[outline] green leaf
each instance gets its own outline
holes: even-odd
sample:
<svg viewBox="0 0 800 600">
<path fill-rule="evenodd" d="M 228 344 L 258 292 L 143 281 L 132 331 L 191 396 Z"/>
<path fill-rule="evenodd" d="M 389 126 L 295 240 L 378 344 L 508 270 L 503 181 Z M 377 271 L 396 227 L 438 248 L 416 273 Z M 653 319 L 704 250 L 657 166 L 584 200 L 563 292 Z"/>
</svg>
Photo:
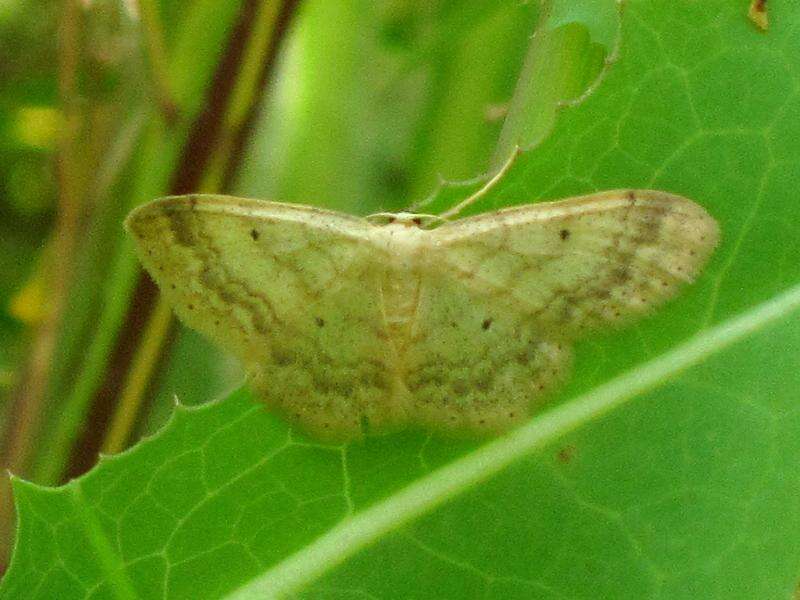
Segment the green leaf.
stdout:
<svg viewBox="0 0 800 600">
<path fill-rule="evenodd" d="M 216 598 L 255 577 L 231 598 L 261 598 L 293 593 L 321 598 L 339 589 L 386 597 L 410 597 L 422 588 L 425 597 L 532 597 L 694 597 L 686 590 L 705 590 L 703 597 L 785 597 L 794 584 L 799 555 L 793 534 L 800 526 L 800 510 L 794 502 L 800 478 L 793 466 L 800 457 L 799 417 L 794 394 L 800 375 L 788 356 L 776 366 L 773 356 L 800 342 L 800 286 L 543 415 L 505 437 L 460 455 L 465 446 L 408 434 L 341 447 L 319 445 L 297 438 L 243 392 L 196 409 L 178 407 L 165 430 L 126 453 L 105 460 L 91 473 L 55 490 L 14 480 L 20 522 L 18 548 L 0 597 L 68 598 L 121 597 Z M 780 521 L 780 532 L 764 526 Z"/>
<path fill-rule="evenodd" d="M 484 192 L 483 187 L 505 179 L 505 172 L 516 161 L 518 150 L 526 150 L 538 145 L 551 134 L 559 111 L 589 95 L 602 78 L 608 65 L 615 59 L 618 49 L 622 4 L 609 0 L 601 2 L 569 1 L 558 0 L 549 3 L 534 34 L 530 39 L 525 60 L 521 67 L 513 95 L 508 103 L 507 114 L 489 163 L 484 168 L 486 174 L 470 181 L 442 180 L 431 195 L 415 206 L 416 211 L 438 214 L 459 205 L 460 201 L 472 200 L 472 194 Z"/>
<path fill-rule="evenodd" d="M 800 411 L 796 405 L 800 379 L 795 350 L 800 343 L 800 226 L 794 204 L 800 170 L 800 8 L 790 3 L 770 3 L 770 30 L 762 34 L 747 20 L 746 7 L 720 0 L 637 0 L 626 3 L 620 17 L 616 59 L 587 97 L 558 111 L 547 134 L 464 213 L 615 187 L 651 187 L 684 194 L 706 207 L 719 220 L 724 239 L 704 277 L 669 306 L 635 327 L 598 335 L 578 345 L 573 377 L 551 407 L 514 432 L 487 443 L 447 440 L 409 432 L 338 447 L 320 445 L 297 437 L 242 390 L 224 400 L 194 409 L 179 408 L 163 431 L 64 487 L 49 489 L 15 481 L 20 533 L 13 561 L 0 590 L 0 597 L 83 598 L 91 597 L 260 598 L 282 594 L 313 598 L 387 597 L 452 598 L 788 598 L 796 587 L 800 562 L 800 474 Z M 595 13 L 588 2 L 577 14 L 594 40 L 599 32 L 586 25 Z"/>
</svg>

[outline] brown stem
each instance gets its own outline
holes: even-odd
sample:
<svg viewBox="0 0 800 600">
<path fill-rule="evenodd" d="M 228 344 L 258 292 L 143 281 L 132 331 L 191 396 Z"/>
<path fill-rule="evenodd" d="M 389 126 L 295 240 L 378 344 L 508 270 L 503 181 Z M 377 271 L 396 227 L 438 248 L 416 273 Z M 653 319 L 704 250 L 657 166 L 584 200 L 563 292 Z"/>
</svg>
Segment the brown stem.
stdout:
<svg viewBox="0 0 800 600">
<path fill-rule="evenodd" d="M 259 105 L 279 48 L 298 0 L 284 0 L 275 7 L 272 0 L 247 0 L 233 29 L 209 89 L 206 109 L 193 124 L 169 191 L 174 194 L 199 191 L 220 192 L 226 189 L 238 165 L 247 130 Z M 71 458 L 68 476 L 73 477 L 83 473 L 93 465 L 110 427 L 114 427 L 112 450 L 126 443 L 137 420 L 133 414 L 117 415 L 117 411 L 130 411 L 134 405 L 139 414 L 146 411 L 146 405 L 137 395 L 146 393 L 158 373 L 154 351 L 149 351 L 144 355 L 137 351 L 139 343 L 155 349 L 163 356 L 168 350 L 170 341 L 141 335 L 148 331 L 168 339 L 171 329 L 162 324 L 155 326 L 151 321 L 158 306 L 154 301 L 154 288 L 143 274 L 112 358 L 107 368 L 105 381 L 94 398 L 91 411 L 92 428 L 87 429 L 76 445 Z M 257 40 L 268 31 L 268 44 Z M 138 365 L 144 370 L 138 373 L 129 372 Z M 125 406 L 117 405 L 121 397 L 126 399 Z M 136 390 L 127 388 L 128 383 L 135 385 Z M 243 70 L 243 63 L 248 61 L 248 68 Z M 270 18 L 275 22 L 270 26 L 267 22 Z M 232 110 L 239 117 L 231 118 Z"/>
</svg>

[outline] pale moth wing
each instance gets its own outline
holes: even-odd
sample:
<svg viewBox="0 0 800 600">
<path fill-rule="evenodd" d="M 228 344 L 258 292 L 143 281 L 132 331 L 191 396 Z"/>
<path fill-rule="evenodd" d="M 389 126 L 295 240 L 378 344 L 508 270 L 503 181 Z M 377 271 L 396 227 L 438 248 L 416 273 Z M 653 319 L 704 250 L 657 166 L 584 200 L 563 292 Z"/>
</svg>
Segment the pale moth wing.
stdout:
<svg viewBox="0 0 800 600">
<path fill-rule="evenodd" d="M 366 421 L 378 430 L 406 420 L 405 406 L 393 407 L 395 374 L 380 302 L 380 281 L 386 258 L 371 242 L 373 227 L 361 219 L 314 208 L 213 195 L 169 197 L 140 207 L 131 213 L 125 224 L 135 239 L 142 262 L 182 321 L 212 339 L 240 359 L 250 373 L 255 387 L 268 405 L 277 408 L 318 436 L 347 438 L 359 435 Z"/>
<path fill-rule="evenodd" d="M 620 190 L 599 193 L 557 201 L 514 207 L 449 223 L 430 233 L 441 251 L 438 266 L 476 293 L 491 296 L 498 307 L 507 306 L 535 321 L 541 331 L 569 338 L 610 322 L 624 321 L 650 310 L 676 293 L 680 286 L 695 279 L 718 243 L 719 233 L 716 221 L 699 205 L 678 195 L 648 190 Z"/>
<path fill-rule="evenodd" d="M 405 384 L 412 393 L 414 418 L 429 427 L 497 431 L 527 417 L 554 383 L 569 373 L 570 342 L 589 330 L 608 324 L 632 320 L 675 294 L 680 285 L 694 280 L 718 242 L 717 223 L 698 205 L 682 197 L 662 192 L 621 190 L 507 209 L 447 223 L 428 233 L 427 248 L 418 258 L 421 288 L 412 329 L 413 341 L 405 355 Z"/>
<path fill-rule="evenodd" d="M 679 196 L 657 191 L 622 190 L 516 207 L 425 228 L 437 219 L 404 213 L 363 219 L 314 208 L 220 196 L 185 196 L 159 200 L 135 210 L 127 220 L 144 264 L 180 317 L 189 325 L 214 339 L 245 363 L 262 398 L 318 437 L 344 440 L 415 423 L 428 429 L 478 433 L 499 432 L 528 417 L 555 383 L 569 372 L 571 342 L 590 329 L 631 320 L 675 294 L 681 284 L 694 281 L 718 242 L 718 224 L 697 204 Z"/>
</svg>

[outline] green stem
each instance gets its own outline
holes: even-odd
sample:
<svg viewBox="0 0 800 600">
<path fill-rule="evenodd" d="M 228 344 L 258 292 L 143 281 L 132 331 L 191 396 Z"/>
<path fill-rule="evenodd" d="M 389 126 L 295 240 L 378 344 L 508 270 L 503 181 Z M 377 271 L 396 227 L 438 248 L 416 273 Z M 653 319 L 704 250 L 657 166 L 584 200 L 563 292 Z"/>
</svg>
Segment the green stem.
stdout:
<svg viewBox="0 0 800 600">
<path fill-rule="evenodd" d="M 145 49 L 147 56 L 157 101 L 167 123 L 174 123 L 177 117 L 178 107 L 171 89 L 169 74 L 169 63 L 165 49 L 163 29 L 159 12 L 155 0 L 139 0 L 139 5 Z"/>
</svg>

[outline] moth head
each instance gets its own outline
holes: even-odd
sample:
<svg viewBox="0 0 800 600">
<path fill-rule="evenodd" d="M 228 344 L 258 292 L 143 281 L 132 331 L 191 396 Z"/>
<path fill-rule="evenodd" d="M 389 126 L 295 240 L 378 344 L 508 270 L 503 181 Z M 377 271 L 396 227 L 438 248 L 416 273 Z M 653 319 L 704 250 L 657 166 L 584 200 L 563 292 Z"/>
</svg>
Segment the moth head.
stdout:
<svg viewBox="0 0 800 600">
<path fill-rule="evenodd" d="M 385 226 L 392 225 L 404 227 L 423 229 L 434 229 L 447 221 L 443 218 L 435 215 L 422 214 L 406 212 L 390 213 L 386 212 L 384 213 L 377 213 L 366 217 L 366 220 L 370 223 L 377 226 Z"/>
</svg>

